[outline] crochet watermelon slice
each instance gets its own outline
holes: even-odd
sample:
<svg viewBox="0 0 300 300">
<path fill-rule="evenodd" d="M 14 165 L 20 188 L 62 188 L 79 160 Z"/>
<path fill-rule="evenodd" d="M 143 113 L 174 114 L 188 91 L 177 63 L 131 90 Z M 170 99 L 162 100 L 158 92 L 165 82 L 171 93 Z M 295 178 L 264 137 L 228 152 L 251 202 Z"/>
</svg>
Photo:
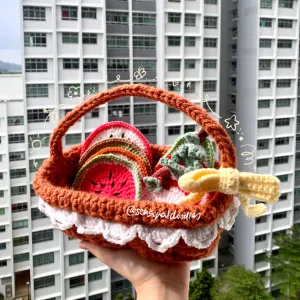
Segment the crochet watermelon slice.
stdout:
<svg viewBox="0 0 300 300">
<path fill-rule="evenodd" d="M 152 155 L 150 143 L 148 141 L 138 129 L 134 127 L 129 124 L 122 122 L 109 122 L 100 126 L 95 130 L 91 133 L 82 146 L 81 157 L 87 149 L 94 144 L 100 141 L 105 140 L 111 138 L 119 138 L 128 139 L 133 142 L 141 149 L 146 153 L 149 160 L 150 164 L 152 164 Z"/>
<path fill-rule="evenodd" d="M 125 160 L 121 157 L 111 154 L 101 155 L 93 159 L 83 166 L 79 171 L 74 182 L 73 187 L 74 189 L 98 194 L 100 196 L 113 198 L 117 198 L 137 200 L 141 200 L 142 186 L 140 179 L 138 170 L 134 163 Z"/>
</svg>

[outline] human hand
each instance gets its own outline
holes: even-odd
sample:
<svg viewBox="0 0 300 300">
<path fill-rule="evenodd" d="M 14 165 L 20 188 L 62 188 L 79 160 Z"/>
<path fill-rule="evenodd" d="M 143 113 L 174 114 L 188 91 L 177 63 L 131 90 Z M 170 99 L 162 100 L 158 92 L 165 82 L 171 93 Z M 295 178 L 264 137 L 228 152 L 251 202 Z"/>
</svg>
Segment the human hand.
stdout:
<svg viewBox="0 0 300 300">
<path fill-rule="evenodd" d="M 133 285 L 137 293 L 137 299 L 140 300 L 159 300 L 161 299 L 166 300 L 170 299 L 175 300 L 184 300 L 188 299 L 188 294 L 190 271 L 189 263 L 167 264 L 155 262 L 141 257 L 130 249 L 122 249 L 118 250 L 105 248 L 86 241 L 81 241 L 78 248 L 88 250 L 104 263 L 130 281 Z"/>
</svg>

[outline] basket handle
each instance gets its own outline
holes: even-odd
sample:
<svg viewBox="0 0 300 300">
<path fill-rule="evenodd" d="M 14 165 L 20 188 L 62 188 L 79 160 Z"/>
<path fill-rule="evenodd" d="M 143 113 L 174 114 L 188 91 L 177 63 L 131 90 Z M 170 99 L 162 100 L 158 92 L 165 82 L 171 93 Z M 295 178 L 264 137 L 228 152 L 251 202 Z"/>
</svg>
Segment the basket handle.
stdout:
<svg viewBox="0 0 300 300">
<path fill-rule="evenodd" d="M 129 85 L 121 85 L 104 92 L 99 93 L 78 105 L 69 113 L 63 118 L 55 129 L 51 137 L 50 144 L 50 158 L 53 160 L 63 161 L 64 159 L 62 144 L 62 139 L 70 127 L 72 126 L 85 115 L 99 106 L 121 97 L 132 96 L 142 97 L 164 103 L 183 112 L 201 126 L 203 130 L 209 134 L 212 137 L 218 148 L 220 153 L 220 160 L 222 167 L 227 168 L 229 167 L 236 168 L 236 156 L 235 149 L 228 135 L 223 127 L 206 112 L 206 110 L 191 102 L 179 95 L 157 88 L 140 84 L 133 84 Z"/>
</svg>

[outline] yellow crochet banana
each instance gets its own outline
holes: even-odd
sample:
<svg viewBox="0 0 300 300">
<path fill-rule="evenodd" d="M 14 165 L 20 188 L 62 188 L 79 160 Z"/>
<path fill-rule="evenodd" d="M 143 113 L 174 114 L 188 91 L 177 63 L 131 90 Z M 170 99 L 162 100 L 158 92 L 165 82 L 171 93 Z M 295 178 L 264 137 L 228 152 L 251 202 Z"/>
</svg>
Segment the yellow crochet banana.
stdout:
<svg viewBox="0 0 300 300">
<path fill-rule="evenodd" d="M 266 207 L 264 204 L 250 205 L 250 198 L 256 199 L 256 200 L 271 204 L 276 202 L 280 195 L 280 182 L 277 177 L 269 175 L 265 175 L 242 172 L 240 172 L 236 169 L 228 168 L 222 168 L 218 169 L 201 169 L 187 173 L 179 178 L 179 186 L 185 191 L 191 193 L 181 201 L 181 203 L 186 202 L 197 203 L 205 192 L 217 191 L 226 194 L 237 194 L 241 202 L 241 205 L 245 214 L 249 217 L 256 217 L 261 215 L 266 212 Z"/>
</svg>

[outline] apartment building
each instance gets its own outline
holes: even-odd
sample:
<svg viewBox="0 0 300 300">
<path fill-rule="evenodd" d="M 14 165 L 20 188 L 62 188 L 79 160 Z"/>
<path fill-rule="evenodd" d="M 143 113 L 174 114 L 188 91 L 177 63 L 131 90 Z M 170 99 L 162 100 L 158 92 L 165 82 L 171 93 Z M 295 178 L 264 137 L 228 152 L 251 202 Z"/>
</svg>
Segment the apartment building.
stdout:
<svg viewBox="0 0 300 300">
<path fill-rule="evenodd" d="M 299 128 L 299 120 L 297 108 L 298 97 L 299 39 L 299 1 L 289 0 L 250 0 L 248 1 L 228 1 L 230 21 L 228 30 L 233 37 L 229 40 L 228 55 L 229 59 L 228 70 L 231 75 L 227 82 L 231 88 L 222 90 L 227 94 L 226 102 L 228 115 L 236 114 L 239 124 L 235 131 L 231 130 L 231 135 L 236 144 L 240 170 L 275 175 L 280 179 L 282 195 L 276 205 L 267 205 L 267 212 L 261 217 L 255 219 L 248 219 L 241 213 L 238 217 L 230 237 L 231 249 L 234 254 L 236 264 L 240 264 L 259 273 L 263 276 L 268 275 L 272 272 L 270 264 L 266 262 L 264 258 L 266 254 L 276 255 L 279 251 L 274 242 L 274 238 L 279 232 L 284 232 L 294 224 L 300 221 L 300 194 L 299 183 L 300 153 L 298 153 L 300 143 Z M 274 296 L 278 293 L 277 289 L 268 281 L 267 286 Z"/>
<path fill-rule="evenodd" d="M 216 0 L 174 0 L 170 1 L 140 0 L 46 0 L 39 2 L 32 0 L 20 0 L 20 9 L 22 18 L 23 58 L 23 76 L 18 78 L 18 85 L 4 82 L 3 87 L 13 86 L 12 95 L 2 91 L 0 93 L 0 233 L 0 291 L 6 299 L 21 298 L 26 299 L 29 293 L 34 300 L 84 299 L 88 300 L 113 299 L 119 293 L 133 293 L 130 283 L 90 254 L 77 248 L 78 242 L 53 229 L 49 220 L 37 208 L 38 199 L 35 195 L 31 185 L 35 172 L 49 153 L 49 138 L 59 119 L 63 118 L 74 106 L 93 94 L 119 84 L 130 83 L 142 83 L 168 89 L 204 106 L 212 113 L 219 114 L 221 33 L 221 3 Z M 181 134 L 199 129 L 192 120 L 177 111 L 162 104 L 137 97 L 126 97 L 100 107 L 87 115 L 70 129 L 64 140 L 64 147 L 68 148 L 83 141 L 87 135 L 101 123 L 116 120 L 125 121 L 138 127 L 151 143 L 170 144 Z M 203 265 L 215 276 L 218 271 L 218 250 L 211 257 L 191 264 L 191 279 Z M 205 94 L 207 102 L 201 102 Z"/>
</svg>

